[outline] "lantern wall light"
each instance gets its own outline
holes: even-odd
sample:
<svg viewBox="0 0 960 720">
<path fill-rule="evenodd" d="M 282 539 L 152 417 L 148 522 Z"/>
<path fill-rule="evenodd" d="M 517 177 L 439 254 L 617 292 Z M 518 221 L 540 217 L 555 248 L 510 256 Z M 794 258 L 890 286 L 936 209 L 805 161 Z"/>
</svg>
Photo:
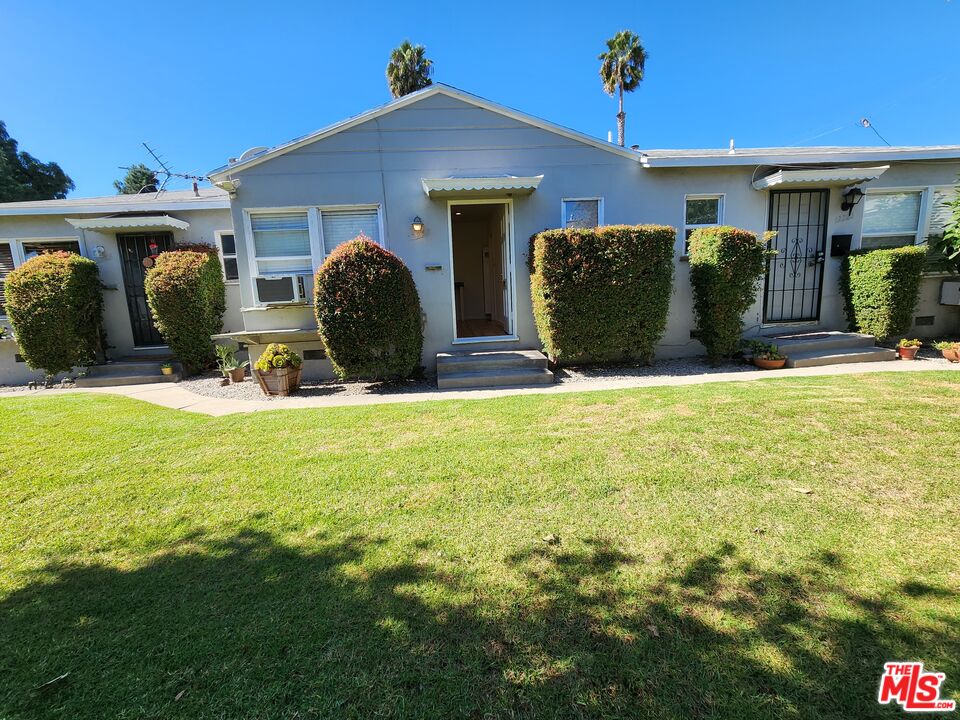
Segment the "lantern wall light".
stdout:
<svg viewBox="0 0 960 720">
<path fill-rule="evenodd" d="M 852 215 L 853 210 L 862 200 L 865 193 L 859 188 L 855 187 L 847 190 L 843 193 L 841 207 L 841 211 L 848 211 L 848 215 Z"/>
<path fill-rule="evenodd" d="M 412 233 L 415 238 L 422 238 L 424 234 L 424 224 L 420 217 L 416 216 L 411 223 L 411 227 Z"/>
</svg>

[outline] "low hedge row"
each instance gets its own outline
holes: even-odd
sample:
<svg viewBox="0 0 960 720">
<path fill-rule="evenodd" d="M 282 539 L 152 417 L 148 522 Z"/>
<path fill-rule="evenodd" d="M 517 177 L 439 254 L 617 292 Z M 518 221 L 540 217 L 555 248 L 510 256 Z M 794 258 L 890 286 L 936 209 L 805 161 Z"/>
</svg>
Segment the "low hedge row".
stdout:
<svg viewBox="0 0 960 720">
<path fill-rule="evenodd" d="M 639 226 L 609 226 L 587 229 L 568 228 L 544 231 L 534 236 L 531 243 L 531 290 L 534 315 L 538 332 L 547 354 L 555 362 L 578 359 L 600 361 L 633 358 L 649 361 L 653 359 L 654 348 L 665 330 L 673 281 L 675 229 L 667 226 L 643 225 Z"/>
<path fill-rule="evenodd" d="M 927 249 L 922 246 L 907 246 L 895 248 L 852 252 L 843 263 L 841 277 L 841 289 L 845 299 L 845 308 L 851 330 L 873 335 L 879 338 L 889 338 L 901 336 L 909 330 L 913 321 L 913 313 L 917 303 L 922 276 L 927 260 Z"/>
<path fill-rule="evenodd" d="M 145 286 L 147 300 L 157 328 L 175 356 L 180 360 L 186 374 L 196 373 L 213 361 L 214 355 L 212 336 L 220 331 L 226 306 L 224 279 L 216 249 L 205 245 L 193 245 L 162 253 L 157 257 L 154 266 L 146 273 Z"/>
<path fill-rule="evenodd" d="M 57 252 L 34 257 L 7 275 L 5 282 L 5 297 L 6 311 L 14 331 L 21 355 L 30 368 L 43 370 L 51 376 L 78 366 L 91 364 L 101 351 L 102 314 L 103 310 L 102 291 L 98 267 L 94 261 L 71 253 Z"/>
<path fill-rule="evenodd" d="M 767 239 L 748 231 L 728 226 L 700 228 L 690 236 L 688 252 L 697 336 L 706 349 L 709 360 L 714 364 L 738 351 L 743 330 L 743 315 L 756 302 L 758 285 L 766 270 L 767 259 L 770 255 Z"/>
<path fill-rule="evenodd" d="M 314 303 L 319 332 L 334 369 L 339 377 L 369 380 L 390 380 L 410 377 L 420 371 L 423 345 L 422 313 L 419 295 L 410 271 L 398 257 L 371 240 L 361 237 L 337 246 L 318 270 L 315 278 Z"/>
</svg>

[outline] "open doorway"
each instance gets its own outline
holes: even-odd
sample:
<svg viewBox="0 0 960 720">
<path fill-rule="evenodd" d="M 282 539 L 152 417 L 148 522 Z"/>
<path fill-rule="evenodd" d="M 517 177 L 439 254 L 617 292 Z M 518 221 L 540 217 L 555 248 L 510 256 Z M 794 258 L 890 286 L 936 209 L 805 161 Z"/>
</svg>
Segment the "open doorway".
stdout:
<svg viewBox="0 0 960 720">
<path fill-rule="evenodd" d="M 513 336 L 512 301 L 512 255 L 510 249 L 509 201 L 462 201 L 449 205 L 451 234 L 454 301 L 456 340 L 493 339 Z"/>
</svg>

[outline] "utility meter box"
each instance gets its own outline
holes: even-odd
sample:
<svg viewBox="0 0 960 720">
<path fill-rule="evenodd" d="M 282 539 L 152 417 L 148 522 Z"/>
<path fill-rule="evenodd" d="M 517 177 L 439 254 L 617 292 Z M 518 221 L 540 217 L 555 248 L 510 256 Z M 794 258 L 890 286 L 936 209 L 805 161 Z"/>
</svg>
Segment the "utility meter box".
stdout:
<svg viewBox="0 0 960 720">
<path fill-rule="evenodd" d="M 960 305 L 960 281 L 956 280 L 944 280 L 941 286 L 940 305 L 952 305 L 956 306 Z"/>
</svg>

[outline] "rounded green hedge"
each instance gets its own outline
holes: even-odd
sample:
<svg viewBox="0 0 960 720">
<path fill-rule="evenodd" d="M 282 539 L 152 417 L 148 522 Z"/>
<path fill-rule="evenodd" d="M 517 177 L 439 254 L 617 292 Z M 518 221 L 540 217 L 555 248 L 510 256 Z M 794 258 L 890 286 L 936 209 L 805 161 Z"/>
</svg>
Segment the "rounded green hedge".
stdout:
<svg viewBox="0 0 960 720">
<path fill-rule="evenodd" d="M 675 229 L 667 226 L 644 225 L 640 226 L 608 226 L 586 229 L 574 228 L 547 230 L 532 237 L 528 261 L 531 268 L 531 294 L 537 330 L 545 351 L 554 362 L 578 360 L 602 361 L 638 358 L 644 361 L 652 361 L 655 346 L 665 331 L 673 280 Z"/>
<path fill-rule="evenodd" d="M 70 371 L 74 367 L 93 363 L 102 348 L 101 335 L 103 303 L 98 267 L 95 262 L 72 253 L 58 252 L 36 256 L 8 274 L 5 281 L 6 311 L 12 325 L 21 354 L 30 368 L 44 370 L 48 376 Z"/>
<path fill-rule="evenodd" d="M 850 254 L 843 263 L 841 277 L 841 289 L 845 299 L 845 307 L 850 329 L 880 338 L 891 338 L 905 334 L 913 324 L 913 312 L 917 304 L 922 276 L 927 260 L 927 249 L 922 246 L 906 246 L 897 248 L 856 251 Z"/>
<path fill-rule="evenodd" d="M 192 245 L 187 249 L 180 248 L 159 254 L 154 265 L 146 274 L 145 285 L 147 300 L 158 330 L 172 351 L 180 361 L 186 374 L 196 373 L 213 361 L 214 355 L 212 336 L 222 330 L 222 320 L 226 305 L 224 279 L 216 248 Z"/>
<path fill-rule="evenodd" d="M 359 238 L 339 245 L 329 256 L 317 272 L 315 280 L 315 311 L 320 335 L 335 371 L 340 377 L 370 380 L 389 380 L 410 377 L 420 370 L 423 344 L 422 313 L 418 292 L 409 269 L 397 256 L 370 240 Z"/>
<path fill-rule="evenodd" d="M 690 237 L 688 254 L 694 301 L 694 312 L 698 339 L 705 346 L 709 360 L 714 363 L 732 355 L 739 349 L 743 327 L 743 315 L 756 302 L 759 282 L 766 272 L 766 264 L 771 252 L 767 249 L 768 241 L 749 231 L 727 226 L 699 228 Z"/>
</svg>

